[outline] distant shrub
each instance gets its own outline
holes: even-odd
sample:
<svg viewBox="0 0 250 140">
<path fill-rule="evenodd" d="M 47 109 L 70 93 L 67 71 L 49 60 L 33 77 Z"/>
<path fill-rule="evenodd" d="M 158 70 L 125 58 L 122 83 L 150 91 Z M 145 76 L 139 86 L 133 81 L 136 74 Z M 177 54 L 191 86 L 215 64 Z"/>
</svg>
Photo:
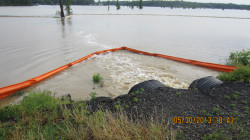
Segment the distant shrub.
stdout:
<svg viewBox="0 0 250 140">
<path fill-rule="evenodd" d="M 93 75 L 93 79 L 94 83 L 98 83 L 103 79 L 101 75 L 98 73 Z"/>
</svg>

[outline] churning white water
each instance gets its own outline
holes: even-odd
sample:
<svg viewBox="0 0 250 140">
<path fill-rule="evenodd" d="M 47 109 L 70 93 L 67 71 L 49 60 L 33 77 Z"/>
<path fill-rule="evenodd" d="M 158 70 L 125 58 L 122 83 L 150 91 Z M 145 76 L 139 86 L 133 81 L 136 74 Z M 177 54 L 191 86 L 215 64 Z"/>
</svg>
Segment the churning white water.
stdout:
<svg viewBox="0 0 250 140">
<path fill-rule="evenodd" d="M 139 54 L 134 53 L 127 51 L 118 51 L 116 52 L 109 52 L 104 54 L 96 55 L 91 58 L 86 60 L 75 66 L 62 72 L 51 78 L 37 85 L 32 87 L 31 89 L 36 89 L 49 90 L 56 94 L 56 96 L 60 96 L 64 94 L 71 94 L 72 98 L 76 100 L 79 99 L 86 99 L 90 97 L 89 94 L 92 92 L 96 92 L 100 96 L 106 96 L 113 97 L 118 96 L 123 94 L 127 94 L 131 87 L 138 83 L 148 80 L 154 79 L 158 80 L 167 86 L 175 88 L 188 88 L 189 84 L 194 80 L 206 76 L 217 76 L 218 72 L 195 66 L 187 64 L 177 62 L 161 58 Z M 100 73 L 104 80 L 99 84 L 94 84 L 92 80 L 92 76 L 96 73 Z"/>
</svg>

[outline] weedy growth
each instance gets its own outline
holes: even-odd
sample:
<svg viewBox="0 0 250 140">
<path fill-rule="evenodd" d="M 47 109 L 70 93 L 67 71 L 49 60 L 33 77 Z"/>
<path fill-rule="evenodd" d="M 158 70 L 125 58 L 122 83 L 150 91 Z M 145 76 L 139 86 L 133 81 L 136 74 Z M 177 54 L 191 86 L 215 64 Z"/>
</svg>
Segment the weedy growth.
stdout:
<svg viewBox="0 0 250 140">
<path fill-rule="evenodd" d="M 177 132 L 164 123 L 158 123 L 157 120 L 149 120 L 151 121 L 143 124 L 141 120 L 129 121 L 128 115 L 120 114 L 121 115 L 114 114 L 108 111 L 103 111 L 99 110 L 91 113 L 87 111 L 87 107 L 81 102 L 73 102 L 69 108 L 66 105 L 64 101 L 52 97 L 49 92 L 30 93 L 24 101 L 17 105 L 11 106 L 4 108 L 0 108 L 0 139 L 71 139 L 113 139 L 117 138 L 122 139 L 160 139 L 164 138 L 169 139 L 174 139 Z M 120 109 L 121 108 L 118 104 L 116 108 Z"/>
<path fill-rule="evenodd" d="M 120 111 L 122 108 L 120 104 L 114 106 L 115 110 Z"/>
<path fill-rule="evenodd" d="M 97 73 L 93 75 L 93 79 L 94 83 L 100 83 L 101 80 L 103 80 L 103 77 L 98 73 Z"/>
<path fill-rule="evenodd" d="M 134 93 L 137 94 L 141 91 L 138 90 Z"/>
<path fill-rule="evenodd" d="M 141 92 L 144 92 L 145 91 L 144 88 L 141 88 Z"/>
<path fill-rule="evenodd" d="M 247 101 L 245 100 L 241 100 L 242 103 L 246 105 L 247 103 Z"/>
<path fill-rule="evenodd" d="M 136 102 L 140 101 L 139 100 L 139 99 L 135 97 L 132 99 Z"/>
<path fill-rule="evenodd" d="M 237 105 L 235 104 L 234 104 L 229 105 L 233 108 Z"/>
<path fill-rule="evenodd" d="M 218 107 L 214 107 L 213 110 L 216 112 L 214 113 L 218 113 L 220 109 Z"/>
<path fill-rule="evenodd" d="M 239 99 L 238 98 L 238 95 L 236 94 L 232 94 L 232 98 L 235 100 Z"/>
<path fill-rule="evenodd" d="M 97 99 L 97 93 L 95 92 L 91 92 L 89 95 L 91 96 L 91 100 L 94 101 Z"/>
<path fill-rule="evenodd" d="M 176 95 L 179 97 L 181 94 L 181 92 L 176 92 Z"/>
<path fill-rule="evenodd" d="M 224 95 L 225 98 L 229 100 L 230 100 L 230 96 L 226 95 Z"/>
</svg>

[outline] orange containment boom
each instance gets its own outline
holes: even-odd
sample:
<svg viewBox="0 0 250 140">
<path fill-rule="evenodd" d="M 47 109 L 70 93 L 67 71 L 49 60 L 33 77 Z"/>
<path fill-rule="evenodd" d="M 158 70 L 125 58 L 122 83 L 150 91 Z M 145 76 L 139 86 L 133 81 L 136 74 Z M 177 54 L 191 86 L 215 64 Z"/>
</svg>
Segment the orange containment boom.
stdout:
<svg viewBox="0 0 250 140">
<path fill-rule="evenodd" d="M 116 48 L 107 50 L 99 51 L 86 56 L 68 64 L 60 67 L 56 69 L 46 73 L 34 78 L 32 78 L 26 81 L 16 84 L 0 88 L 0 99 L 2 99 L 18 91 L 28 87 L 45 79 L 72 66 L 85 60 L 91 57 L 96 54 L 100 54 L 108 52 L 112 52 L 120 50 L 127 50 L 136 53 L 138 53 L 151 56 L 159 57 L 167 59 L 190 64 L 199 66 L 223 72 L 230 72 L 235 70 L 236 68 L 237 67 L 210 63 L 203 62 L 187 59 L 170 56 L 159 54 L 154 53 L 150 53 L 133 49 L 125 47 L 119 47 L 121 48 Z"/>
</svg>

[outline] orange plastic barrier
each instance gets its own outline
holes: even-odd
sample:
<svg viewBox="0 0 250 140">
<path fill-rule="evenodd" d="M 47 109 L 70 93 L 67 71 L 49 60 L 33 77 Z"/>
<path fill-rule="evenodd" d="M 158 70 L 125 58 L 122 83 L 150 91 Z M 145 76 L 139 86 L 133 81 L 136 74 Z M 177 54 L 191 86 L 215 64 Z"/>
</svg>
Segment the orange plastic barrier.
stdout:
<svg viewBox="0 0 250 140">
<path fill-rule="evenodd" d="M 159 54 L 146 52 L 133 49 L 125 47 L 119 47 L 121 48 L 117 48 L 106 50 L 96 52 L 81 58 L 66 65 L 60 67 L 56 69 L 46 73 L 34 78 L 32 78 L 26 81 L 16 84 L 0 88 L 0 99 L 2 99 L 18 91 L 28 87 L 45 79 L 72 66 L 85 60 L 91 57 L 96 54 L 96 55 L 108 52 L 112 52 L 122 50 L 127 50 L 136 53 L 138 53 L 151 56 L 159 57 L 176 61 L 184 63 L 186 63 L 203 67 L 219 71 L 226 72 L 230 72 L 235 70 L 236 68 L 237 67 L 223 65 L 210 63 L 202 62 L 194 60 L 187 59 L 170 56 Z"/>
</svg>

